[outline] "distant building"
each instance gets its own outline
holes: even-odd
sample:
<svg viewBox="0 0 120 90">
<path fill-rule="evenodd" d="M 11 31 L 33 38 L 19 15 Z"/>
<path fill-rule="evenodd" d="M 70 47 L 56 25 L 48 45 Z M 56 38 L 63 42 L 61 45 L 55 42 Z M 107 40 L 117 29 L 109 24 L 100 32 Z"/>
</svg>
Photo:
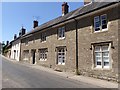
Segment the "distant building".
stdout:
<svg viewBox="0 0 120 90">
<path fill-rule="evenodd" d="M 5 47 L 4 54 L 6 57 L 10 58 L 11 56 L 11 47 L 12 47 L 11 43 L 7 43 Z"/>
<path fill-rule="evenodd" d="M 17 61 L 21 60 L 20 59 L 20 49 L 21 45 L 20 47 L 21 43 L 21 36 L 25 34 L 26 30 L 25 28 L 24 30 L 23 26 L 19 33 L 19 34 L 18 38 L 16 34 L 14 35 L 14 39 L 11 43 L 12 47 L 11 48 L 11 59 L 13 59 Z"/>
</svg>

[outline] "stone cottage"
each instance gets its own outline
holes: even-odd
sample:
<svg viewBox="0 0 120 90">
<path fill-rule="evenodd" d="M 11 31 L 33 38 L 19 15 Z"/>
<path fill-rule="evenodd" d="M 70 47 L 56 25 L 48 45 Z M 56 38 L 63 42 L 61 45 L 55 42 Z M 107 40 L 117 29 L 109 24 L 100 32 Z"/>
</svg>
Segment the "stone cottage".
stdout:
<svg viewBox="0 0 120 90">
<path fill-rule="evenodd" d="M 87 0 L 85 0 L 85 5 L 73 11 L 69 12 L 69 7 L 67 3 L 66 2 L 62 4 L 62 14 L 61 16 L 54 19 L 39 26 L 38 25 L 38 21 L 34 21 L 33 30 L 30 32 L 26 34 L 21 37 L 21 61 L 26 62 L 33 64 L 36 64 L 52 68 L 56 70 L 64 71 L 68 71 L 75 72 L 78 74 L 80 74 L 95 77 L 110 80 L 118 80 L 118 59 L 119 61 L 118 54 L 118 47 L 120 47 L 120 45 L 118 42 L 120 35 L 118 26 L 119 18 L 119 12 L 120 4 L 118 0 L 114 2 L 103 2 L 103 0 L 98 0 L 102 2 L 98 2 Z"/>
</svg>

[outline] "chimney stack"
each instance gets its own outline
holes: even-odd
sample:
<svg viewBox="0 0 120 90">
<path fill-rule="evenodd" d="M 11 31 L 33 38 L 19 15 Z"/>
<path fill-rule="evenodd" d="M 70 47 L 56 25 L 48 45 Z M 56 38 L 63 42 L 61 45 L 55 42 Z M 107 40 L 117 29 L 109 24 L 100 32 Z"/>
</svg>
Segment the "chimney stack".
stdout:
<svg viewBox="0 0 120 90">
<path fill-rule="evenodd" d="M 19 36 L 23 35 L 21 33 L 21 31 L 20 29 Z"/>
<path fill-rule="evenodd" d="M 33 22 L 34 26 L 32 27 L 34 28 L 38 26 L 38 22 L 39 21 L 35 20 Z"/>
<path fill-rule="evenodd" d="M 14 41 L 17 37 L 17 36 L 15 33 L 14 37 Z"/>
<path fill-rule="evenodd" d="M 24 29 L 23 26 L 19 33 L 19 36 L 24 35 L 26 33 L 26 29 Z"/>
<path fill-rule="evenodd" d="M 7 41 L 6 44 L 7 46 L 9 43 L 9 41 Z"/>
<path fill-rule="evenodd" d="M 68 2 L 64 2 L 62 5 L 62 16 L 63 16 L 69 12 L 69 7 L 67 3 Z"/>
</svg>

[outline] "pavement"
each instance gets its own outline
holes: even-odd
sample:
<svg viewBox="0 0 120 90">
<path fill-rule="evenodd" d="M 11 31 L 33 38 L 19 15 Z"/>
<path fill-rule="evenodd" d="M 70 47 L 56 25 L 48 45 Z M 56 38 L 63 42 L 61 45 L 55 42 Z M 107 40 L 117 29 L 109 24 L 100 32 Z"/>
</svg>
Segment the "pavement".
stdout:
<svg viewBox="0 0 120 90">
<path fill-rule="evenodd" d="M 53 69 L 46 67 L 42 67 L 44 66 L 30 64 L 16 61 L 14 60 L 9 59 L 3 56 L 5 58 L 8 60 L 9 60 L 15 63 L 19 63 L 28 66 L 26 67 L 30 67 L 36 69 L 41 70 L 45 72 L 47 72 L 58 75 L 59 76 L 61 76 L 69 79 L 76 80 L 76 81 L 83 82 L 88 84 L 95 85 L 102 88 L 118 88 L 118 83 L 116 82 L 114 82 L 103 80 L 90 77 L 79 75 L 75 75 L 74 73 L 66 72 L 62 72 L 54 71 Z"/>
</svg>

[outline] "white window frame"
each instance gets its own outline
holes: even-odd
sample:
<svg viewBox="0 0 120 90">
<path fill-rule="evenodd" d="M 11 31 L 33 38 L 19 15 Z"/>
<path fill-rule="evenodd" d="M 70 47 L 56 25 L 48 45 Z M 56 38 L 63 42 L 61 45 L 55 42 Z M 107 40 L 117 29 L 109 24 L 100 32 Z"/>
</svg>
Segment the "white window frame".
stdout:
<svg viewBox="0 0 120 90">
<path fill-rule="evenodd" d="M 96 16 L 94 18 L 94 30 L 95 34 L 97 32 L 107 31 L 108 29 L 108 25 L 107 14 L 102 14 L 104 15 Z M 105 20 L 106 20 L 107 28 L 103 29 L 102 27 L 103 25 L 102 21 Z M 99 22 L 99 27 L 97 27 L 101 30 L 96 31 L 96 27 L 95 29 L 96 25 L 96 22 Z M 103 16 L 105 16 L 105 19 L 102 19 Z M 96 21 L 97 17 L 99 20 Z"/>
<path fill-rule="evenodd" d="M 111 43 L 103 45 L 95 45 L 94 48 L 94 57 L 95 61 L 94 59 L 95 63 L 95 68 L 101 68 L 106 69 L 110 69 L 111 65 L 110 52 L 111 48 L 110 50 L 111 46 Z M 103 58 L 104 54 L 103 56 L 103 53 L 107 53 L 108 51 L 108 56 L 106 56 L 108 59 L 107 63 L 108 61 L 109 65 L 107 66 L 105 66 L 104 63 L 105 62 Z M 96 53 L 100 53 L 100 55 L 101 59 L 98 61 L 101 61 L 101 65 L 97 65 L 96 54 Z M 108 50 L 105 50 L 107 51 L 102 50 L 102 46 L 103 48 L 104 46 L 108 46 Z M 100 47 L 100 51 L 96 51 L 95 49 L 96 47 Z"/>
<path fill-rule="evenodd" d="M 66 50 L 63 46 L 63 48 L 58 48 L 57 51 L 57 64 L 60 65 L 65 65 L 66 57 Z M 64 61 L 63 63 L 63 59 L 64 57 Z M 61 50 L 61 52 L 58 51 Z M 64 51 L 65 52 L 63 52 L 63 51 Z M 64 53 L 64 56 L 63 54 Z"/>
<path fill-rule="evenodd" d="M 100 23 L 100 18 L 101 17 L 98 16 L 94 17 L 94 32 L 100 32 L 101 29 L 100 26 L 102 26 L 100 24 L 99 27 L 98 27 L 100 30 L 96 31 L 96 22 L 99 22 L 99 25 Z M 97 21 L 95 20 L 98 19 Z"/>
<path fill-rule="evenodd" d="M 103 31 L 107 31 L 108 29 L 108 23 L 107 19 L 107 14 L 104 14 L 100 16 L 101 20 L 101 30 Z M 106 20 L 107 28 L 103 29 L 102 27 L 103 25 L 102 21 L 105 20 Z M 104 17 L 105 15 L 106 19 L 102 19 L 103 15 Z"/>
<path fill-rule="evenodd" d="M 58 28 L 58 39 L 60 40 L 61 39 L 65 39 L 65 26 Z"/>
<path fill-rule="evenodd" d="M 47 52 L 47 48 L 43 48 L 45 49 L 39 49 L 39 60 L 42 61 L 47 61 L 47 57 L 48 53 Z"/>
</svg>

